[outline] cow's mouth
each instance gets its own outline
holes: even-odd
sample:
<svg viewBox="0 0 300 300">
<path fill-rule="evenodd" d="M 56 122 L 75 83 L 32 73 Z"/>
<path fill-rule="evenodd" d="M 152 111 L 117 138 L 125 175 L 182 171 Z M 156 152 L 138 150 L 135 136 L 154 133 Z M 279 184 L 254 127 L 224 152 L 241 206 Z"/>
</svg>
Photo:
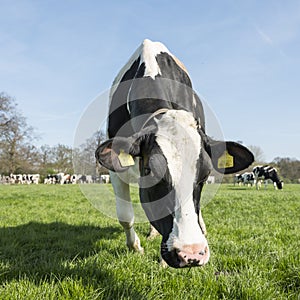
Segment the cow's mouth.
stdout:
<svg viewBox="0 0 300 300">
<path fill-rule="evenodd" d="M 176 249 L 169 251 L 167 246 L 165 242 L 162 242 L 161 247 L 161 255 L 163 260 L 171 267 L 176 268 L 193 267 L 197 267 L 202 266 L 208 262 L 209 258 L 210 255 L 208 246 L 206 245 L 204 249 L 196 253 L 191 253 L 180 250 L 176 250 Z"/>
</svg>

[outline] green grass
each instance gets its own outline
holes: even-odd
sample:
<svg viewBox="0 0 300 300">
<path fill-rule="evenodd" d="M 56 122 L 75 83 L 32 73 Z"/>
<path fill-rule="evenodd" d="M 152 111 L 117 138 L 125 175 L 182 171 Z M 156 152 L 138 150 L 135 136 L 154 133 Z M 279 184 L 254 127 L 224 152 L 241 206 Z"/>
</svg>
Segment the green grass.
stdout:
<svg viewBox="0 0 300 300">
<path fill-rule="evenodd" d="M 0 186 L 0 299 L 169 299 L 300 299 L 300 185 L 286 185 L 282 191 L 275 191 L 271 189 L 258 191 L 230 185 L 222 185 L 214 199 L 203 207 L 203 216 L 206 223 L 211 254 L 210 262 L 204 268 L 180 269 L 162 268 L 158 263 L 160 238 L 150 241 L 146 240 L 148 224 L 144 223 L 137 224 L 136 228 L 145 249 L 144 256 L 128 252 L 125 243 L 125 236 L 118 222 L 97 211 L 82 194 L 78 186 L 70 185 L 58 186 Z"/>
</svg>

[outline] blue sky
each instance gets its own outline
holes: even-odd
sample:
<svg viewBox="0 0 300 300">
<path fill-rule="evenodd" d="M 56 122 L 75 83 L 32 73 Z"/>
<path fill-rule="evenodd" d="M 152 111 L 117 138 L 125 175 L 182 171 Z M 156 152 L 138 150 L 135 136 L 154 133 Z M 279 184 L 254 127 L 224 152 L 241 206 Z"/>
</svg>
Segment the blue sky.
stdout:
<svg viewBox="0 0 300 300">
<path fill-rule="evenodd" d="M 134 51 L 145 38 L 163 42 L 187 67 L 195 89 L 208 103 L 220 122 L 224 136 L 227 140 L 243 141 L 245 145 L 260 146 L 267 162 L 278 156 L 300 158 L 300 14 L 300 1 L 294 1 L 156 1 L 68 1 L 28 1 L 0 0 L 0 90 L 15 98 L 23 114 L 41 137 L 37 145 L 47 144 L 51 145 L 62 144 L 73 145 L 74 136 L 78 123 L 95 97 L 108 90 L 117 73 Z"/>
</svg>

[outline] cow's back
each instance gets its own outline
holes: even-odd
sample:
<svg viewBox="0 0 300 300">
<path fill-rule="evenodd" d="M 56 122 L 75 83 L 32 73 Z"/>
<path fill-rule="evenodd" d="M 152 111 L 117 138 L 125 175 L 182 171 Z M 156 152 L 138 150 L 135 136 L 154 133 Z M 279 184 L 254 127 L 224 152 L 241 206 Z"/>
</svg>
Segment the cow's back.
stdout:
<svg viewBox="0 0 300 300">
<path fill-rule="evenodd" d="M 109 137 L 113 137 L 117 135 L 127 137 L 140 130 L 144 123 L 151 114 L 163 108 L 168 109 L 182 109 L 191 112 L 204 130 L 204 117 L 202 103 L 192 89 L 192 83 L 184 65 L 161 43 L 148 40 L 144 41 L 121 70 L 114 80 L 110 95 L 110 102 L 108 126 L 108 131 Z"/>
</svg>

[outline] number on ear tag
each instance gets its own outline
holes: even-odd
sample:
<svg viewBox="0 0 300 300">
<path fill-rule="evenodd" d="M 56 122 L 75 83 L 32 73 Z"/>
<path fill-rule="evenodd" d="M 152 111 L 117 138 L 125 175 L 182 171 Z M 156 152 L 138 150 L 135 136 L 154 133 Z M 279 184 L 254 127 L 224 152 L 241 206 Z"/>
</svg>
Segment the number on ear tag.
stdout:
<svg viewBox="0 0 300 300">
<path fill-rule="evenodd" d="M 234 157 L 228 153 L 227 149 L 223 154 L 223 155 L 219 157 L 218 162 L 218 167 L 219 169 L 230 168 L 234 166 Z"/>
<path fill-rule="evenodd" d="M 129 154 L 125 153 L 124 150 L 121 149 L 120 151 L 120 155 L 119 153 L 118 158 L 122 167 L 126 167 L 131 166 L 135 164 L 133 157 Z"/>
</svg>

